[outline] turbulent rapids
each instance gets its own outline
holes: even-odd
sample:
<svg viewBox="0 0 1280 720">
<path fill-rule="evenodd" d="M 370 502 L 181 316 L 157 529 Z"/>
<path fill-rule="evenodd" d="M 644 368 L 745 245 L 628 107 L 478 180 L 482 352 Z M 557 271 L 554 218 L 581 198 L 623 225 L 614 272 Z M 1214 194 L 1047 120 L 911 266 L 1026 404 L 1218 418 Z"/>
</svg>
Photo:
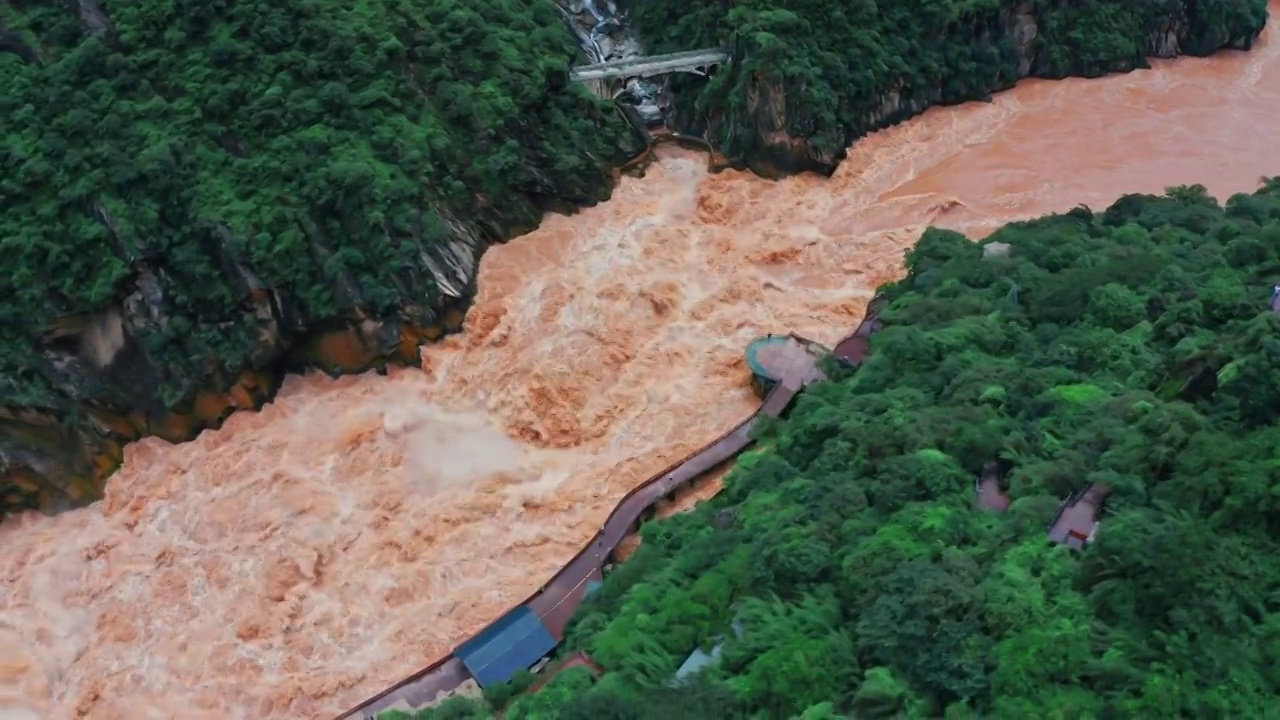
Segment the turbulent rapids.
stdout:
<svg viewBox="0 0 1280 720">
<path fill-rule="evenodd" d="M 829 344 L 856 323 L 877 284 L 899 273 L 902 253 L 930 222 L 979 236 L 1006 222 L 1182 183 L 1203 183 L 1218 197 L 1255 188 L 1258 177 L 1276 172 L 1280 108 L 1280 43 L 1263 40 L 1251 53 L 1157 63 L 1153 70 L 1096 80 L 1030 81 L 988 103 L 940 109 L 859 142 L 834 178 L 798 177 L 774 184 L 736 171 L 709 177 L 704 156 L 666 147 L 643 179 L 624 179 L 610 202 L 572 217 L 549 216 L 538 231 L 491 250 L 481 263 L 480 293 L 462 334 L 422 351 L 422 367 L 334 380 L 317 375 L 290 378 L 275 402 L 181 446 L 150 439 L 133 445 L 100 504 L 50 518 L 28 515 L 0 524 L 0 716 L 26 718 L 294 718 L 328 716 L 434 659 L 538 586 L 571 556 L 631 486 L 739 421 L 755 407 L 741 349 L 760 333 L 790 330 Z"/>
</svg>

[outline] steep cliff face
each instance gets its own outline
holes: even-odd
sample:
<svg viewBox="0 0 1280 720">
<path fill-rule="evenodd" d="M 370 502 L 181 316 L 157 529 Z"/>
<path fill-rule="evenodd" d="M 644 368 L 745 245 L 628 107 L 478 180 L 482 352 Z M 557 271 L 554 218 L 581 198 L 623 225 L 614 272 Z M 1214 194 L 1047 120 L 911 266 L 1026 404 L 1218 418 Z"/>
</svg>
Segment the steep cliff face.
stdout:
<svg viewBox="0 0 1280 720">
<path fill-rule="evenodd" d="M 337 279 L 331 291 L 346 297 L 347 312 L 325 317 L 310 317 L 295 299 L 266 284 L 242 263 L 229 262 L 227 280 L 238 285 L 243 311 L 211 325 L 172 307 L 178 281 L 160 265 L 136 264 L 124 299 L 92 315 L 54 317 L 27 357 L 28 368 L 47 382 L 53 398 L 42 406 L 11 404 L 0 412 L 0 510 L 33 507 L 54 511 L 98 498 L 104 478 L 120 463 L 124 444 L 151 434 L 177 443 L 208 427 L 216 427 L 234 410 L 258 407 L 271 397 L 286 371 L 316 366 L 332 373 L 353 372 L 415 357 L 417 345 L 458 329 L 473 289 L 472 277 L 486 242 L 471 227 L 461 226 L 459 236 L 423 249 L 417 271 L 426 282 L 397 287 L 402 306 L 391 314 L 372 311 L 356 285 Z M 227 366 L 221 349 L 201 340 L 207 331 L 245 338 L 243 361 Z"/>
<path fill-rule="evenodd" d="M 633 2 L 633 16 L 646 42 L 660 52 L 723 44 L 731 49 L 735 60 L 708 81 L 685 76 L 674 79 L 678 130 L 705 135 L 734 161 L 767 176 L 806 170 L 830 174 L 843 157 L 845 148 L 858 137 L 911 116 L 933 105 L 983 99 L 1025 77 L 1097 76 L 1146 66 L 1146 58 L 1209 53 L 1222 48 L 1248 49 L 1266 22 L 1265 0 L 1179 0 L 1145 3 L 1116 0 L 980 0 L 973 2 L 918 0 L 884 3 L 823 0 L 746 0 L 730 4 L 709 0 L 691 5 L 673 0 Z"/>
<path fill-rule="evenodd" d="M 608 197 L 613 168 L 644 145 L 618 113 L 566 79 L 577 50 L 552 4 L 523 0 L 482 8 L 448 0 L 411 4 L 380 0 L 355 7 L 325 0 L 181 4 L 152 0 L 120 5 L 81 0 L 73 3 L 11 4 L 0 13 L 0 107 L 16 133 L 0 159 L 0 195 L 9 199 L 0 221 L 0 513 L 31 507 L 53 510 L 95 499 L 127 442 L 148 434 L 179 441 L 271 396 L 284 372 L 309 366 L 344 373 L 416 357 L 416 346 L 460 327 L 480 257 L 488 245 L 533 228 L 547 210 L 567 211 Z"/>
</svg>

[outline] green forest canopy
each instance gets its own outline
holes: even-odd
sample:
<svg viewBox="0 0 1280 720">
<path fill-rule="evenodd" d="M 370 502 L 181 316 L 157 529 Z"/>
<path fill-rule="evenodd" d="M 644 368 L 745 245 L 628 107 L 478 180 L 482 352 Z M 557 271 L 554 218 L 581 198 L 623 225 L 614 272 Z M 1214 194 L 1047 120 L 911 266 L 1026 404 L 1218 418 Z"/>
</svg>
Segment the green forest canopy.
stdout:
<svg viewBox="0 0 1280 720">
<path fill-rule="evenodd" d="M 645 525 L 640 550 L 611 573 L 571 624 L 562 652 L 584 650 L 607 671 L 599 680 L 577 667 L 509 705 L 505 718 L 525 720 L 620 720 L 729 717 L 835 717 L 1259 718 L 1274 713 L 1280 686 L 1280 317 L 1269 309 L 1272 285 L 1280 280 L 1280 184 L 1279 177 L 1253 195 L 1235 195 L 1221 208 L 1200 186 L 1174 189 L 1165 197 L 1127 195 L 1101 214 L 1084 209 L 1007 226 L 989 239 L 1011 244 L 1009 256 L 984 258 L 981 247 L 952 232 L 930 229 L 907 257 L 908 277 L 883 289 L 885 329 L 873 338 L 871 357 L 858 371 L 807 390 L 787 419 L 764 429 L 765 448 L 741 459 L 718 496 L 690 513 Z M 1048 543 L 1045 530 L 1061 498 L 1090 480 L 1113 487 L 1097 540 L 1082 553 Z M 974 478 L 986 461 L 997 458 L 1009 465 L 1010 509 L 1001 515 L 973 507 Z M 489 717 L 530 679 L 526 672 L 511 685 L 490 689 L 486 703 L 456 698 L 418 718 Z M 695 647 L 709 648 L 725 637 L 721 659 L 688 682 L 673 687 L 673 673 Z"/>
<path fill-rule="evenodd" d="M 164 278 L 164 313 L 175 320 L 145 339 L 150 354 L 177 367 L 209 363 L 238 369 L 260 338 L 235 262 L 248 268 L 310 325 L 359 310 L 385 316 L 408 302 L 427 304 L 437 296 L 432 276 L 423 270 L 422 249 L 450 238 L 460 217 L 491 240 L 537 223 L 549 199 L 580 204 L 606 196 L 618 141 L 630 132 L 616 112 L 567 78 L 579 50 L 548 0 L 486 1 L 330 0 L 143 0 L 107 4 L 106 24 L 80 18 L 72 3 L 18 1 L 0 6 L 0 108 L 8 137 L 0 157 L 0 258 L 0 404 L 50 406 L 58 395 L 35 349 L 55 318 L 99 311 L 120 302 L 142 269 Z"/>
</svg>

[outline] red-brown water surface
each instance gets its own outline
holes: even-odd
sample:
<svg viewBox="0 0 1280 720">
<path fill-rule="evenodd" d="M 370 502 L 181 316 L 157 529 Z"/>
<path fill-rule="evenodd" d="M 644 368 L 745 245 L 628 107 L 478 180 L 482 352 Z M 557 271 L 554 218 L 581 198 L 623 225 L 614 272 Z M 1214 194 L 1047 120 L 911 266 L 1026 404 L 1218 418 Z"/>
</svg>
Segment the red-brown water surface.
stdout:
<svg viewBox="0 0 1280 720">
<path fill-rule="evenodd" d="M 486 254 L 465 334 L 423 351 L 423 368 L 331 380 L 315 375 L 289 379 L 275 403 L 177 447 L 154 439 L 133 444 L 101 503 L 54 517 L 13 517 L 0 526 L 0 717 L 61 719 L 306 718 L 331 715 L 439 656 L 539 585 L 572 555 L 629 487 L 732 425 L 755 407 L 740 352 L 759 333 L 791 330 L 830 343 L 857 322 L 875 284 L 899 272 L 902 252 L 930 222 L 978 236 L 1005 222 L 1086 204 L 1101 208 L 1121 194 L 1201 182 L 1220 198 L 1256 187 L 1259 176 L 1280 173 L 1280 42 L 1263 42 L 1252 52 L 1155 63 L 1155 69 L 1097 80 L 1029 81 L 987 103 L 940 109 L 859 142 L 834 178 L 798 177 L 774 184 L 736 171 L 708 177 L 702 155 L 666 149 L 644 179 L 625 179 L 610 202 L 572 217 L 549 216 L 541 229 Z"/>
</svg>

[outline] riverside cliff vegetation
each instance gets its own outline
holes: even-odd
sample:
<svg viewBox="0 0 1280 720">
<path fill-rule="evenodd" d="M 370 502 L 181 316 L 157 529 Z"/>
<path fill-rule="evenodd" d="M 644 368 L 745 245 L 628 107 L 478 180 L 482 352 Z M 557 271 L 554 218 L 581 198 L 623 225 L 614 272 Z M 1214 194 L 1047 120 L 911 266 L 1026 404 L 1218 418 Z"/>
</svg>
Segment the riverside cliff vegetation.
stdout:
<svg viewBox="0 0 1280 720">
<path fill-rule="evenodd" d="M 898 0 L 894 2 L 831 0 L 694 0 L 638 0 L 630 3 L 632 19 L 653 51 L 666 52 L 721 45 L 732 50 L 733 64 L 721 68 L 709 81 L 683 76 L 675 78 L 678 123 L 686 130 L 704 133 L 726 155 L 759 171 L 834 170 L 846 147 L 857 137 L 920 112 L 932 105 L 983 99 L 1029 75 L 1048 78 L 1090 77 L 1147 66 L 1146 56 L 1204 55 L 1224 47 L 1247 49 L 1267 21 L 1266 0 L 1172 0 L 1168 2 L 1124 0 Z"/>
<path fill-rule="evenodd" d="M 489 243 L 532 227 L 547 208 L 571 208 L 608 195 L 608 167 L 637 152 L 641 143 L 617 112 L 569 82 L 566 71 L 580 54 L 549 0 L 497 0 L 476 5 L 450 0 L 365 0 L 344 4 L 321 0 L 102 3 L 92 0 L 59 3 L 12 2 L 0 7 L 0 108 L 11 128 L 0 162 L 0 249 L 7 268 L 0 280 L 0 513 L 31 506 L 52 509 L 94 498 L 128 441 L 153 433 L 177 442 L 267 398 L 285 369 L 317 366 L 336 374 L 413 356 L 415 345 L 457 327 L 470 297 L 478 258 Z M 852 137 L 932 104 L 982 96 L 1031 70 L 1052 76 L 1138 66 L 1144 53 L 1206 52 L 1221 45 L 1246 47 L 1264 18 L 1261 0 L 1205 0 L 1195 3 L 939 3 L 916 0 L 879 6 L 807 0 L 677 3 L 649 0 L 632 13 L 656 50 L 677 50 L 724 41 L 734 47 L 734 65 L 704 87 L 679 79 L 682 123 L 703 128 L 734 157 L 759 169 L 830 169 Z"/>
<path fill-rule="evenodd" d="M 605 672 L 598 680 L 581 667 L 557 676 L 540 691 L 510 700 L 531 678 L 489 689 L 486 701 L 456 699 L 417 715 L 420 720 L 489 716 L 506 705 L 505 718 L 620 720 L 681 717 L 821 718 L 970 717 L 1267 717 L 1280 688 L 1280 315 L 1271 309 L 1273 285 L 1280 282 L 1280 182 L 1219 205 L 1199 187 L 1176 188 L 1164 197 L 1131 195 L 1098 214 L 1085 208 L 1003 228 L 988 240 L 1011 246 L 1003 257 L 951 232 L 931 229 L 907 256 L 907 277 L 881 289 L 884 328 L 862 367 L 806 391 L 786 419 L 763 428 L 763 447 L 740 460 L 719 495 L 689 513 L 644 525 L 640 549 L 610 573 L 570 626 L 561 652 L 585 651 Z M 1089 481 L 1112 487 L 1096 540 L 1081 553 L 1047 542 L 1046 529 L 1060 500 Z M 1003 464 L 1012 505 L 1002 514 L 974 507 L 975 477 L 991 459 Z M 693 649 L 720 645 L 719 659 L 679 683 L 672 676 Z"/>
<path fill-rule="evenodd" d="M 350 4 L 315 0 L 96 3 L 9 2 L 0 11 L 0 110 L 9 136 L 0 157 L 0 258 L 0 423 L 9 422 L 0 445 L 0 473 L 25 465 L 32 473 L 20 498 L 0 486 L 0 512 L 54 495 L 65 471 L 46 472 L 74 448 L 109 432 L 123 439 L 160 430 L 168 413 L 187 411 L 198 389 L 226 390 L 244 369 L 270 367 L 300 340 L 355 319 L 387 320 L 391 326 L 365 342 L 396 347 L 402 326 L 439 327 L 445 306 L 463 307 L 484 244 L 533 228 L 546 210 L 590 203 L 608 195 L 611 167 L 630 155 L 635 138 L 615 109 L 568 80 L 578 49 L 548 0 L 457 1 L 361 0 Z"/>
</svg>

